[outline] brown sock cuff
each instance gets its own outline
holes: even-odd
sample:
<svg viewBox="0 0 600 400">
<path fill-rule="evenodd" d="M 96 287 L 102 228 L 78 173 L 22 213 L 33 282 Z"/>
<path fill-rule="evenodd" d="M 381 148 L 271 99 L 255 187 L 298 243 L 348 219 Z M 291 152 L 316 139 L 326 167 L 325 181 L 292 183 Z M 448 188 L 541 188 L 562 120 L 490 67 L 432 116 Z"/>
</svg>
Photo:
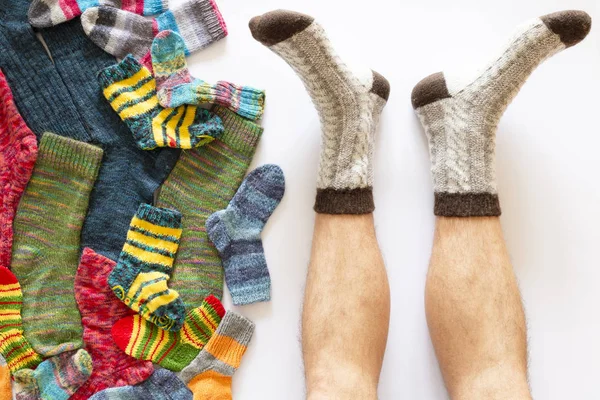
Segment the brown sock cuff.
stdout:
<svg viewBox="0 0 600 400">
<path fill-rule="evenodd" d="M 488 216 L 501 216 L 501 210 L 498 195 L 489 193 L 435 193 L 435 198 L 434 213 L 436 216 L 457 217 Z"/>
<path fill-rule="evenodd" d="M 371 187 L 366 188 L 348 189 L 338 190 L 330 188 L 322 189 L 317 189 L 317 194 L 314 209 L 317 213 L 326 214 L 365 214 L 372 213 L 375 209 Z"/>
</svg>

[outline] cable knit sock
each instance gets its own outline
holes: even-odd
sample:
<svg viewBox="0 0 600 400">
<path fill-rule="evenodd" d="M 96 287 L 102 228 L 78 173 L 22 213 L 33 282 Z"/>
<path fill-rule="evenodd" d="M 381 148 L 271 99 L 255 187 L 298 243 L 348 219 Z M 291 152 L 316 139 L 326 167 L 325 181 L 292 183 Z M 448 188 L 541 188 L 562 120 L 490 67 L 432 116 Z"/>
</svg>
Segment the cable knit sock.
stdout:
<svg viewBox="0 0 600 400">
<path fill-rule="evenodd" d="M 178 377 L 174 373 L 162 368 L 156 370 L 149 379 L 137 385 L 118 388 L 107 389 L 91 397 L 90 400 L 150 400 L 193 400 L 192 393 Z"/>
<path fill-rule="evenodd" d="M 181 226 L 181 214 L 174 210 L 158 208 L 142 203 L 133 219 L 126 240 L 117 265 L 111 273 L 108 279 L 108 283 L 115 295 L 129 307 L 149 321 L 166 330 L 175 331 L 181 329 L 185 316 L 185 308 L 177 292 L 170 289 L 167 284 L 171 276 L 174 259 L 177 252 L 182 231 Z"/>
<path fill-rule="evenodd" d="M 69 400 L 86 400 L 95 393 L 108 388 L 135 385 L 145 380 L 152 375 L 154 369 L 151 362 L 138 360 L 125 354 L 114 342 L 111 335 L 112 326 L 119 320 L 133 313 L 130 309 L 115 297 L 108 283 L 108 276 L 115 267 L 116 263 L 109 259 L 96 253 L 88 248 L 84 248 L 75 280 L 75 295 L 82 318 L 83 330 L 83 337 L 86 349 L 92 358 L 93 370 L 89 379 L 75 393 Z"/>
<path fill-rule="evenodd" d="M 194 359 L 206 344 L 217 328 L 225 312 L 219 300 L 213 296 L 208 296 L 200 306 L 188 312 L 183 326 L 180 331 L 174 332 L 167 331 L 160 328 L 137 315 L 127 317 L 118 321 L 112 328 L 112 335 L 115 342 L 124 352 L 138 359 L 150 360 L 159 365 L 173 371 L 180 371 Z"/>
<path fill-rule="evenodd" d="M 82 331 L 81 320 L 73 292 L 74 279 L 79 259 L 81 230 L 87 211 L 90 193 L 98 173 L 103 152 L 100 148 L 70 139 L 47 133 L 41 139 L 38 156 L 31 179 L 18 207 L 14 225 L 15 233 L 12 258 L 12 269 L 22 286 L 24 302 L 22 313 L 25 335 L 36 351 L 45 357 L 82 347 Z"/>
<path fill-rule="evenodd" d="M 436 73 L 424 79 L 415 86 L 412 93 L 412 103 L 428 137 L 431 157 L 435 197 L 434 215 L 451 217 L 496 216 L 501 214 L 496 184 L 495 161 L 495 135 L 500 118 L 529 76 L 539 64 L 556 53 L 581 41 L 591 29 L 591 19 L 586 13 L 579 11 L 563 11 L 531 20 L 518 29 L 506 47 L 501 51 L 496 59 L 472 79 L 460 79 L 448 73 Z"/>
<path fill-rule="evenodd" d="M 224 81 L 219 81 L 214 86 L 199 79 L 192 78 L 188 69 L 185 53 L 185 43 L 182 37 L 175 32 L 168 30 L 159 33 L 153 41 L 151 50 L 153 70 L 157 84 L 159 102 L 164 107 L 175 107 L 185 104 L 218 104 L 248 119 L 256 120 L 261 118 L 264 111 L 265 92 L 261 90 L 246 86 L 240 86 Z"/>
<path fill-rule="evenodd" d="M 192 391 L 194 395 L 194 400 L 216 399 L 223 400 L 232 400 L 231 386 L 232 378 L 235 372 L 240 365 L 243 356 L 252 337 L 255 327 L 254 323 L 240 315 L 229 311 L 223 319 L 217 330 L 205 347 L 190 365 L 177 374 Z"/>
<path fill-rule="evenodd" d="M 241 305 L 270 300 L 270 294 L 271 282 L 260 235 L 268 219 L 272 214 L 282 198 L 285 190 L 285 182 L 283 172 L 277 165 L 263 165 L 250 173 L 243 182 L 226 209 L 216 212 L 209 217 L 206 223 L 207 234 L 218 250 L 224 266 L 226 282 L 231 294 L 234 305 Z"/>
<path fill-rule="evenodd" d="M 322 128 L 322 143 L 315 208 L 317 213 L 338 214 L 358 214 L 371 213 L 374 209 L 372 190 L 372 180 L 373 172 L 372 153 L 376 123 L 373 113 L 373 94 L 380 97 L 385 104 L 389 95 L 389 83 L 380 75 L 371 71 L 353 71 L 337 56 L 322 27 L 310 16 L 290 11 L 278 10 L 253 18 L 250 22 L 250 29 L 255 39 L 259 41 L 281 57 L 292 67 L 303 81 L 320 115 Z"/>
<path fill-rule="evenodd" d="M 33 0 L 28 11 L 28 16 L 30 24 L 37 28 L 47 28 L 70 20 L 78 16 L 88 8 L 102 5 L 117 8 L 137 14 L 142 15 L 153 15 L 161 13 L 169 9 L 167 0 L 74 0 L 67 1 L 61 0 Z"/>
<path fill-rule="evenodd" d="M 222 121 L 205 109 L 190 105 L 181 106 L 176 108 L 164 108 L 159 105 L 157 96 L 155 79 L 148 69 L 143 66 L 131 56 L 127 56 L 123 61 L 100 72 L 99 79 L 105 97 L 120 117 L 129 127 L 136 141 L 141 149 L 150 150 L 160 147 L 167 147 L 188 149 L 206 144 L 220 136 L 223 131 Z"/>
<path fill-rule="evenodd" d="M 60 400 L 67 400 L 76 392 L 78 388 L 84 384 L 91 374 L 92 370 L 92 361 L 90 355 L 83 349 L 73 351 L 65 352 L 44 361 L 35 370 L 27 369 L 22 369 L 14 374 L 14 380 L 22 386 L 17 390 L 16 397 L 19 400 L 23 399 Z"/>
<path fill-rule="evenodd" d="M 164 30 L 171 30 L 177 32 L 183 37 L 187 55 L 202 49 L 223 38 L 227 35 L 227 28 L 214 0 L 190 0 L 182 4 L 174 7 L 170 10 L 151 20 L 145 18 L 136 14 L 110 7 L 101 6 L 88 9 L 82 14 L 82 24 L 88 37 L 101 48 L 118 58 L 123 58 L 129 54 L 139 59 L 148 58 L 152 42 L 157 33 Z"/>
<path fill-rule="evenodd" d="M 169 284 L 170 288 L 177 290 L 187 308 L 194 308 L 207 296 L 212 294 L 220 298 L 223 292 L 223 270 L 219 254 L 208 238 L 205 227 L 206 219 L 213 213 L 226 207 L 238 188 L 250 164 L 263 130 L 260 126 L 243 118 L 224 108 L 217 106 L 212 110 L 223 120 L 225 131 L 221 137 L 207 145 L 182 154 L 177 164 L 161 188 L 157 196 L 156 206 L 172 208 L 182 211 L 183 230 L 180 246 L 174 266 L 174 274 Z"/>
<path fill-rule="evenodd" d="M 37 141 L 35 135 L 27 126 L 16 108 L 11 90 L 1 69 L 0 71 L 0 265 L 10 269 L 13 235 L 13 221 L 19 201 L 31 176 L 37 155 Z"/>
</svg>

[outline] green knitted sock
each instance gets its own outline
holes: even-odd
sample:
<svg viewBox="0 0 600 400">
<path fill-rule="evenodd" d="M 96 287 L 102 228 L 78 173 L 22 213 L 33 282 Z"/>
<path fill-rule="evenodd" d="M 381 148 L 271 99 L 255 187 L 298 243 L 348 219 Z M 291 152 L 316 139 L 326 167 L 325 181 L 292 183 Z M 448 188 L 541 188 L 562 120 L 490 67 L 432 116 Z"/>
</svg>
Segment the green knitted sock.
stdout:
<svg viewBox="0 0 600 400">
<path fill-rule="evenodd" d="M 82 325 L 74 294 L 74 278 L 78 265 L 80 249 L 80 233 L 87 212 L 89 196 L 98 173 L 103 153 L 100 148 L 82 142 L 45 132 L 40 142 L 38 158 L 30 181 L 18 207 L 14 223 L 12 270 L 21 284 L 24 300 L 22 313 L 25 336 L 37 352 L 47 357 L 82 347 Z"/>
<path fill-rule="evenodd" d="M 258 125 L 241 117 L 222 107 L 216 106 L 212 111 L 222 119 L 225 130 L 221 137 L 202 147 L 182 153 L 175 167 L 161 188 L 156 206 L 177 209 L 182 213 L 182 223 L 183 231 L 175 263 L 173 276 L 169 282 L 169 287 L 177 291 L 187 308 L 194 308 L 206 297 L 211 294 L 221 299 L 223 288 L 223 268 L 217 251 L 207 237 L 205 226 L 206 220 L 212 213 L 225 208 L 239 187 L 251 161 L 263 129 Z"/>
</svg>

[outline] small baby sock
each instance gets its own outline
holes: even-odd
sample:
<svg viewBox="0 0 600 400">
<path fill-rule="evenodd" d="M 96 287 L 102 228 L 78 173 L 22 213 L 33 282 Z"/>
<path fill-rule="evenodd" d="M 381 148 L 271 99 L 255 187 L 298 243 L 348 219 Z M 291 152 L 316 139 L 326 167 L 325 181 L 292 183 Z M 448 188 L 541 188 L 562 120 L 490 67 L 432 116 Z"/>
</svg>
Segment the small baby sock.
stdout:
<svg viewBox="0 0 600 400">
<path fill-rule="evenodd" d="M 107 389 L 92 396 L 89 400 L 193 400 L 192 393 L 185 385 L 173 372 L 160 368 L 155 371 L 151 377 L 138 385 Z"/>
<path fill-rule="evenodd" d="M 221 119 L 204 109 L 191 105 L 187 105 L 174 108 L 164 108 L 160 106 L 156 94 L 156 85 L 155 80 L 150 71 L 129 55 L 119 63 L 102 70 L 99 75 L 99 80 L 105 97 L 124 122 L 128 125 L 139 147 L 144 150 L 150 150 L 160 147 L 167 147 L 188 149 L 206 144 L 222 134 L 224 128 Z"/>
<path fill-rule="evenodd" d="M 320 115 L 322 128 L 322 144 L 315 207 L 315 212 L 331 214 L 358 214 L 371 213 L 374 209 L 372 190 L 372 152 L 376 118 L 372 117 L 374 107 L 372 93 L 387 101 L 389 94 L 389 83 L 380 75 L 371 71 L 352 71 L 337 55 L 321 26 L 310 16 L 290 11 L 278 10 L 254 18 L 249 22 L 253 37 L 279 55 L 294 69 L 303 81 Z"/>
<path fill-rule="evenodd" d="M 232 400 L 231 386 L 232 378 L 240 363 L 254 332 L 255 326 L 253 322 L 242 316 L 229 310 L 223 319 L 217 330 L 203 349 L 190 365 L 177 374 L 192 391 L 194 395 L 194 400 L 204 400 L 208 399 L 219 400 Z"/>
<path fill-rule="evenodd" d="M 84 384 L 91 374 L 92 370 L 92 361 L 90 355 L 82 349 L 62 353 L 46 360 L 39 365 L 35 370 L 27 369 L 20 370 L 13 375 L 15 380 L 21 387 L 17 390 L 16 399 L 68 400 L 78 388 Z"/>
<path fill-rule="evenodd" d="M 90 8 L 82 14 L 82 24 L 85 32 L 92 41 L 107 52 L 118 58 L 123 58 L 129 54 L 141 59 L 148 55 L 153 40 L 157 33 L 164 30 L 171 30 L 179 33 L 184 38 L 186 49 L 186 55 L 196 52 L 221 39 L 227 35 L 227 28 L 214 0 L 190 0 L 151 20 L 129 12 L 110 7 L 103 6 Z"/>
<path fill-rule="evenodd" d="M 21 311 L 23 299 L 20 285 L 16 277 L 11 271 L 4 267 L 0 267 L 0 353 L 5 359 L 9 368 L 12 373 L 25 368 L 34 368 L 43 361 L 42 359 L 34 350 L 23 334 Z"/>
<path fill-rule="evenodd" d="M 35 135 L 28 127 L 16 108 L 11 90 L 1 69 L 0 71 L 0 265 L 10 269 L 13 235 L 13 221 L 19 201 L 31 176 L 37 155 L 37 141 Z"/>
<path fill-rule="evenodd" d="M 138 359 L 150 360 L 172 371 L 179 371 L 186 367 L 198 354 L 206 344 L 217 328 L 225 312 L 223 307 L 219 300 L 213 296 L 208 296 L 199 307 L 188 311 L 184 324 L 180 331 L 172 332 L 164 330 L 136 315 L 121 319 L 112 327 L 112 335 L 115 342 L 124 352 Z"/>
<path fill-rule="evenodd" d="M 129 307 L 146 319 L 161 328 L 166 330 L 177 331 L 181 329 L 185 316 L 185 308 L 177 292 L 170 289 L 167 284 L 172 274 L 172 269 L 182 231 L 181 226 L 181 215 L 178 211 L 150 206 L 146 204 L 142 204 L 133 218 L 128 232 L 126 241 L 116 266 L 108 277 L 108 283 L 115 295 Z"/>
<path fill-rule="evenodd" d="M 29 8 L 28 15 L 29 21 L 31 25 L 37 28 L 45 28 L 57 25 L 70 20 L 82 14 L 88 8 L 102 5 L 117 8 L 137 14 L 142 15 L 153 15 L 161 13 L 168 10 L 168 0 L 63 0 L 33 0 Z"/>
<path fill-rule="evenodd" d="M 285 187 L 285 182 L 282 170 L 277 165 L 263 165 L 250 173 L 243 182 L 226 209 L 216 212 L 209 217 L 206 223 L 206 228 L 208 236 L 219 252 L 224 266 L 226 283 L 230 291 L 234 305 L 241 305 L 270 300 L 270 293 L 271 283 L 260 235 L 268 219 L 272 214 L 284 195 Z"/>
<path fill-rule="evenodd" d="M 540 63 L 556 53 L 581 41 L 590 30 L 591 22 L 590 16 L 581 11 L 564 11 L 537 18 L 523 25 L 495 60 L 473 79 L 459 80 L 447 73 L 436 73 L 424 79 L 415 86 L 412 93 L 412 104 L 428 136 L 431 158 L 435 197 L 434 215 L 450 217 L 497 216 L 501 214 L 496 184 L 495 161 L 495 135 L 500 118 L 529 76 Z"/>
<path fill-rule="evenodd" d="M 265 92 L 261 90 L 246 86 L 240 86 L 224 81 L 219 81 L 214 86 L 199 79 L 192 78 L 187 66 L 185 51 L 185 43 L 182 37 L 174 31 L 166 30 L 157 34 L 152 44 L 151 50 L 153 70 L 157 84 L 159 102 L 164 107 L 175 107 L 185 104 L 218 104 L 248 119 L 256 120 L 261 118 L 264 111 Z"/>
<path fill-rule="evenodd" d="M 119 320 L 133 313 L 130 309 L 115 297 L 108 283 L 108 276 L 115 267 L 116 263 L 88 248 L 84 248 L 75 280 L 75 295 L 82 318 L 83 329 L 83 337 L 86 349 L 92 358 L 93 370 L 91 376 L 73 395 L 69 400 L 86 400 L 95 393 L 107 388 L 134 385 L 142 382 L 152 375 L 154 369 L 152 363 L 148 361 L 141 361 L 127 355 L 114 343 L 111 333 L 112 326 Z"/>
</svg>

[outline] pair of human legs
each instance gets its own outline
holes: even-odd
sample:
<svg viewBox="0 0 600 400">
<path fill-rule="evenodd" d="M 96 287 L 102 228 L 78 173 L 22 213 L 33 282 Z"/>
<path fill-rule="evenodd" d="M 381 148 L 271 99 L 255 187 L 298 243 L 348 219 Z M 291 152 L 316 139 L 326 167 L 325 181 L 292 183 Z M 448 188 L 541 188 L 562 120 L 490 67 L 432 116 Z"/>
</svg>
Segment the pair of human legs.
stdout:
<svg viewBox="0 0 600 400">
<path fill-rule="evenodd" d="M 494 167 L 495 133 L 500 117 L 536 66 L 552 55 L 581 41 L 590 30 L 591 20 L 585 12 L 565 11 L 537 18 L 522 26 L 498 58 L 467 84 L 444 73 L 433 74 L 417 84 L 412 94 L 412 102 L 429 139 L 435 197 L 436 228 L 425 292 L 425 308 L 431 338 L 451 399 L 531 399 L 527 376 L 527 347 L 525 318 L 519 291 L 502 233 Z M 323 142 L 317 185 L 316 216 L 311 259 L 308 272 L 302 321 L 302 342 L 308 399 L 376 399 L 379 378 L 387 341 L 390 307 L 390 296 L 386 270 L 377 241 L 373 219 L 372 176 L 373 139 L 379 117 L 389 94 L 389 84 L 380 74 L 353 72 L 337 57 L 322 28 L 311 17 L 294 12 L 278 10 L 255 18 L 249 23 L 253 36 L 287 61 L 302 79 L 321 117 Z"/>
</svg>

